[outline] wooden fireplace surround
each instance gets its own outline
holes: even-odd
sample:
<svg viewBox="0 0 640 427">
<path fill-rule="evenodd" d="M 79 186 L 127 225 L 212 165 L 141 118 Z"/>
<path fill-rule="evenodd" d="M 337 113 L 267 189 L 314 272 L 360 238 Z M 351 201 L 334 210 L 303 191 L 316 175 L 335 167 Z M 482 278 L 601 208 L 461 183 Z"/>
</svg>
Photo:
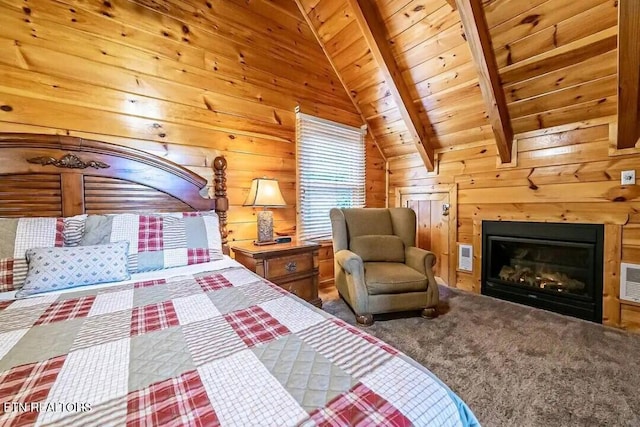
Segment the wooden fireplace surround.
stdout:
<svg viewBox="0 0 640 427">
<path fill-rule="evenodd" d="M 622 225 L 628 221 L 628 216 L 625 215 L 615 219 L 615 223 L 604 223 L 604 246 L 603 287 L 602 324 L 610 326 L 621 327 L 621 302 L 619 296 L 619 276 L 622 246 Z M 473 292 L 480 293 L 481 286 L 482 254 L 482 221 L 487 220 L 500 220 L 504 219 L 497 216 L 484 216 L 473 221 L 473 280 Z M 530 218 L 511 218 L 507 220 L 520 221 L 534 221 Z M 585 218 L 584 220 L 570 221 L 566 222 L 587 223 L 596 223 Z"/>
</svg>

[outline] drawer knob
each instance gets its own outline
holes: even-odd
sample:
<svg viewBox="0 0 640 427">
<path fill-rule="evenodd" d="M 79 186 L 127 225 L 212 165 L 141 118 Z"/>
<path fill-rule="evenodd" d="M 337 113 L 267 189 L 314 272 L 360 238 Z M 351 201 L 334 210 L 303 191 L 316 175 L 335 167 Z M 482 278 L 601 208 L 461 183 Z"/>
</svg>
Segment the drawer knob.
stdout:
<svg viewBox="0 0 640 427">
<path fill-rule="evenodd" d="M 285 269 L 289 272 L 295 272 L 297 268 L 297 263 L 294 261 L 290 261 L 292 262 L 288 262 L 285 266 Z"/>
</svg>

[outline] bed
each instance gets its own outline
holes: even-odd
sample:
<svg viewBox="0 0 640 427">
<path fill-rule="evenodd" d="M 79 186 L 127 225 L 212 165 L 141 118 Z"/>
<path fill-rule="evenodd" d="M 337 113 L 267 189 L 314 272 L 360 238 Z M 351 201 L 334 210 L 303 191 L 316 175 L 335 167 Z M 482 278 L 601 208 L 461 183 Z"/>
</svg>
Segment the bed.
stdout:
<svg viewBox="0 0 640 427">
<path fill-rule="evenodd" d="M 247 270 L 228 256 L 226 223 L 228 204 L 226 192 L 226 161 L 220 156 L 212 162 L 215 198 L 204 198 L 208 181 L 164 159 L 128 148 L 66 136 L 0 134 L 0 217 L 70 217 L 86 214 L 134 214 L 160 212 L 181 217 L 215 216 L 219 229 L 220 256 L 173 268 L 132 273 L 127 280 L 58 290 L 16 299 L 15 289 L 0 294 L 0 425 L 183 425 L 204 426 L 227 425 L 398 425 L 479 425 L 472 412 L 451 390 L 426 369 L 391 346 L 309 304 Z"/>
</svg>

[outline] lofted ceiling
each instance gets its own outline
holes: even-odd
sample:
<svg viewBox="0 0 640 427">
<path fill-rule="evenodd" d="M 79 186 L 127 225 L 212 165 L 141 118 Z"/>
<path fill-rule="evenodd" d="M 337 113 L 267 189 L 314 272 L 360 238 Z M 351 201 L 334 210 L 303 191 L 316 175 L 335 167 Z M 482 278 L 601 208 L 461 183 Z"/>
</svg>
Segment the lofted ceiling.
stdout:
<svg viewBox="0 0 640 427">
<path fill-rule="evenodd" d="M 413 103 L 418 110 L 420 118 L 434 148 L 491 138 L 492 134 L 485 112 L 471 53 L 465 39 L 459 16 L 445 0 L 420 1 L 404 1 L 393 0 L 375 2 L 383 22 L 389 45 L 401 74 L 409 89 Z M 398 106 L 354 16 L 353 10 L 346 0 L 300 0 L 340 78 L 357 104 L 380 148 L 387 158 L 402 155 L 418 153 L 403 118 L 398 114 Z"/>
<path fill-rule="evenodd" d="M 490 3 L 485 9 L 495 56 L 507 102 L 514 132 L 518 133 L 616 114 L 617 72 L 617 0 L 544 1 L 538 0 L 524 2 L 503 0 Z"/>
<path fill-rule="evenodd" d="M 342 82 L 360 111 L 380 149 L 387 158 L 421 156 L 429 169 L 429 159 L 420 154 L 421 149 L 439 152 L 459 146 L 480 145 L 494 139 L 500 148 L 500 131 L 511 142 L 519 133 L 616 115 L 617 87 L 617 64 L 618 0 L 447 0 L 296 0 Z M 403 101 L 407 110 L 414 110 L 419 118 L 417 126 L 402 109 Z M 509 161 L 509 145 L 506 153 L 499 152 L 503 161 Z M 384 51 L 390 52 L 391 59 L 384 60 Z M 405 86 L 409 96 L 401 96 Z M 367 10 L 373 4 L 373 14 Z"/>
</svg>

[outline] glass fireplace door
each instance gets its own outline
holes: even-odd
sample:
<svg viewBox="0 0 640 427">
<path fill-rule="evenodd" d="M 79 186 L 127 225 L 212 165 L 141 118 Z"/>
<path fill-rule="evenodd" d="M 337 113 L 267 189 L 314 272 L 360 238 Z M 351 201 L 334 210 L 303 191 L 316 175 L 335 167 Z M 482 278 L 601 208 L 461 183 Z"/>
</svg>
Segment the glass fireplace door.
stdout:
<svg viewBox="0 0 640 427">
<path fill-rule="evenodd" d="M 499 236 L 490 236 L 489 241 L 490 269 L 488 279 L 509 285 L 560 295 L 569 295 L 589 299 L 593 297 L 592 293 L 593 285 L 591 281 L 594 258 L 594 245 L 586 243 L 557 242 L 545 240 Z"/>
<path fill-rule="evenodd" d="M 604 226 L 599 224 L 549 223 L 506 221 L 482 221 L 482 249 L 481 288 L 482 294 L 560 313 L 600 323 L 602 322 L 604 253 L 603 255 Z"/>
</svg>

